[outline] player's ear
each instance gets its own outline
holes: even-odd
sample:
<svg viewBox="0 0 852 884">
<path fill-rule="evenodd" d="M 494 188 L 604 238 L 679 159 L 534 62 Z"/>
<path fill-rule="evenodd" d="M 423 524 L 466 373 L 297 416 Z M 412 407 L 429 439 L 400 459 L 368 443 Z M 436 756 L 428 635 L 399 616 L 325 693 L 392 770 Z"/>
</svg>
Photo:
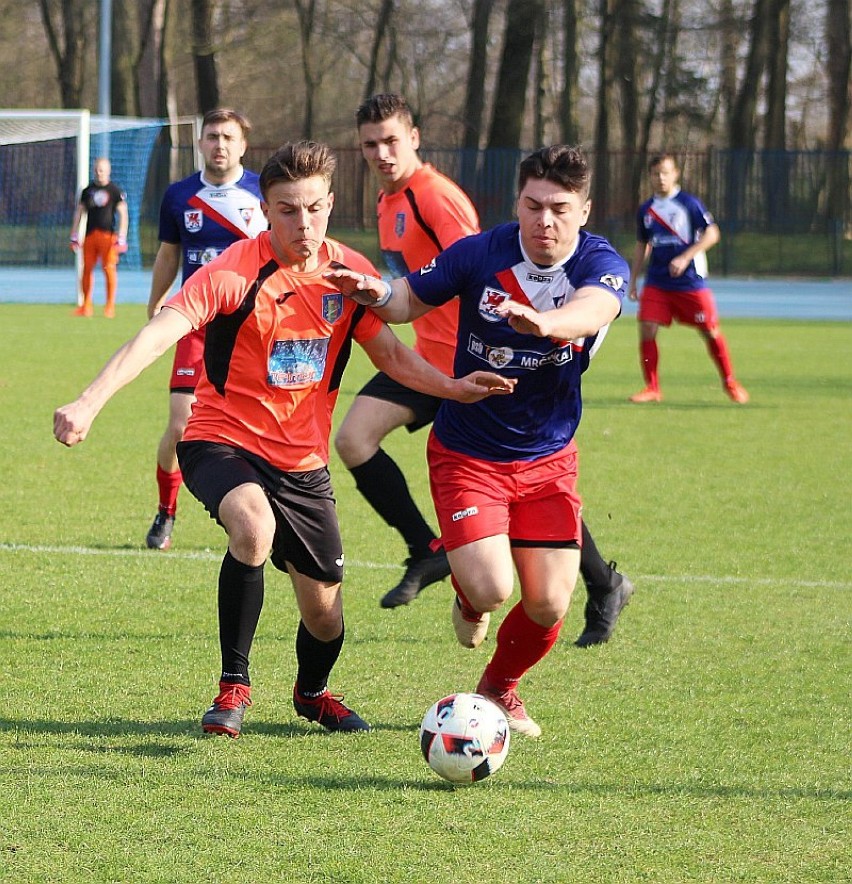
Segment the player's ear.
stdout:
<svg viewBox="0 0 852 884">
<path fill-rule="evenodd" d="M 414 150 L 418 150 L 420 147 L 420 133 L 418 127 L 413 127 L 410 131 L 411 141 Z"/>
<path fill-rule="evenodd" d="M 334 192 L 330 191 L 328 195 L 328 209 L 330 213 L 333 208 L 334 204 Z"/>
<path fill-rule="evenodd" d="M 260 206 L 263 214 L 267 221 L 269 221 L 269 208 L 268 203 L 261 199 Z"/>
</svg>

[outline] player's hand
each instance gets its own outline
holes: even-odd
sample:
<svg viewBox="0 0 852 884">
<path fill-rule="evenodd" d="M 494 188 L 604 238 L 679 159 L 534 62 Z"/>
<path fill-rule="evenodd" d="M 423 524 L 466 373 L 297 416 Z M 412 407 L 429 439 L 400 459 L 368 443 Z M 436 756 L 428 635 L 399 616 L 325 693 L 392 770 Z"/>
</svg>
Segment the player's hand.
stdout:
<svg viewBox="0 0 852 884">
<path fill-rule="evenodd" d="M 530 334 L 541 337 L 550 337 L 548 327 L 550 323 L 546 313 L 541 313 L 529 306 L 508 299 L 495 308 L 495 313 L 506 319 L 512 329 L 522 334 Z"/>
<path fill-rule="evenodd" d="M 119 255 L 124 254 L 128 251 L 128 245 L 125 237 L 118 236 L 116 242 L 116 250 Z"/>
<path fill-rule="evenodd" d="M 332 280 L 338 285 L 342 294 L 360 304 L 366 306 L 381 306 L 389 300 L 388 293 L 388 284 L 381 279 L 348 270 L 333 270 L 323 274 L 325 278 Z"/>
<path fill-rule="evenodd" d="M 628 299 L 632 301 L 639 301 L 639 294 L 638 290 L 636 286 L 631 285 L 628 289 Z"/>
<path fill-rule="evenodd" d="M 680 277 L 687 269 L 692 262 L 692 259 L 686 258 L 682 255 L 678 255 L 671 260 L 668 267 L 670 275 L 674 278 Z"/>
<path fill-rule="evenodd" d="M 452 397 L 455 401 L 466 403 L 474 403 L 492 395 L 506 395 L 512 393 L 517 382 L 516 378 L 506 378 L 493 372 L 476 371 L 456 380 L 456 395 Z"/>
<path fill-rule="evenodd" d="M 73 252 L 77 252 L 80 248 L 79 236 L 75 233 L 71 235 L 69 241 L 69 247 Z"/>
<path fill-rule="evenodd" d="M 86 438 L 94 417 L 90 410 L 83 405 L 78 400 L 59 408 L 54 413 L 54 435 L 57 440 L 64 445 L 71 447 L 81 442 Z"/>
</svg>

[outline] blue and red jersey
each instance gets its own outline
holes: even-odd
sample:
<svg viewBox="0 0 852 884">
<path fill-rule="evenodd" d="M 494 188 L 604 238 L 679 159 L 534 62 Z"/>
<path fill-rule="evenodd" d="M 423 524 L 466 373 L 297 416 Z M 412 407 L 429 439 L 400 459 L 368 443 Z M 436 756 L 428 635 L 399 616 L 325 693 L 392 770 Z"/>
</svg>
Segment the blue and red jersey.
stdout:
<svg viewBox="0 0 852 884">
<path fill-rule="evenodd" d="M 705 288 L 706 263 L 702 252 L 698 268 L 694 260 L 680 277 L 672 277 L 669 271 L 669 262 L 691 245 L 696 242 L 707 228 L 715 223 L 714 218 L 698 198 L 691 194 L 680 190 L 668 197 L 655 196 L 641 204 L 637 214 L 637 240 L 652 245 L 645 277 L 645 283 L 668 291 L 692 291 Z"/>
<path fill-rule="evenodd" d="M 456 378 L 477 370 L 490 370 L 518 380 L 512 395 L 489 397 L 474 405 L 443 401 L 433 426 L 436 436 L 445 447 L 481 459 L 504 462 L 539 458 L 563 449 L 574 436 L 582 412 L 580 377 L 606 330 L 572 343 L 518 333 L 493 311 L 500 303 L 512 299 L 541 311 L 557 308 L 569 301 L 576 290 L 590 285 L 602 288 L 619 301 L 623 299 L 629 277 L 628 264 L 604 238 L 581 231 L 573 254 L 560 265 L 541 269 L 523 253 L 517 223 L 507 223 L 481 234 L 462 239 L 437 256 L 429 265 L 405 277 L 415 295 L 426 304 L 441 305 L 458 293 L 460 302 L 459 327 L 454 368 Z"/>
<path fill-rule="evenodd" d="M 158 238 L 162 242 L 182 245 L 182 281 L 186 281 L 196 270 L 222 253 L 228 246 L 240 240 L 255 237 L 268 226 L 260 206 L 259 175 L 246 169 L 237 181 L 223 185 L 210 184 L 204 180 L 202 172 L 198 172 L 170 185 L 165 192 L 160 209 Z"/>
</svg>

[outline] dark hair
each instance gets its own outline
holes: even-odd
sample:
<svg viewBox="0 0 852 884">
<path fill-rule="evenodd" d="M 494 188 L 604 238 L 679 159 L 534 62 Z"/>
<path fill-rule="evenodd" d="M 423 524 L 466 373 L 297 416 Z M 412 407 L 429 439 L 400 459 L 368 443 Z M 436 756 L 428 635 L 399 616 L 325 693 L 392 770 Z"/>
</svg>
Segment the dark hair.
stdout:
<svg viewBox="0 0 852 884">
<path fill-rule="evenodd" d="M 580 148 L 566 145 L 555 145 L 539 149 L 524 159 L 520 164 L 518 176 L 518 190 L 519 194 L 529 179 L 546 179 L 562 185 L 570 192 L 581 194 L 584 200 L 588 198 L 591 181 L 591 174 L 587 160 Z"/>
<path fill-rule="evenodd" d="M 242 131 L 243 137 L 247 140 L 252 127 L 250 122 L 246 116 L 240 112 L 229 108 L 216 108 L 205 113 L 203 118 L 201 127 L 202 132 L 206 126 L 217 123 L 232 122 L 236 122 L 240 127 Z"/>
<path fill-rule="evenodd" d="M 398 115 L 402 122 L 410 128 L 414 127 L 414 118 L 406 99 L 398 93 L 383 93 L 374 95 L 359 106 L 356 112 L 356 123 L 358 127 L 367 123 L 379 123 Z"/>
<path fill-rule="evenodd" d="M 267 160 L 261 172 L 259 184 L 264 200 L 271 186 L 280 181 L 296 181 L 317 176 L 324 178 L 330 187 L 336 167 L 336 159 L 330 148 L 324 144 L 312 141 L 286 142 Z"/>
<path fill-rule="evenodd" d="M 662 152 L 652 156 L 649 160 L 648 165 L 649 172 L 666 160 L 670 160 L 673 164 L 675 169 L 679 171 L 679 164 L 676 157 L 672 153 L 666 152 Z"/>
</svg>

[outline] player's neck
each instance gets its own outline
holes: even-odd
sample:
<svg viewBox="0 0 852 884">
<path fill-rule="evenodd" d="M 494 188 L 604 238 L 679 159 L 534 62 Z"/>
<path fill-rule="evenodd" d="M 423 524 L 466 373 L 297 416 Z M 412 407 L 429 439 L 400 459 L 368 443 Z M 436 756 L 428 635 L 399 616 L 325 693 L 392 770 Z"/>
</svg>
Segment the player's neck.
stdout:
<svg viewBox="0 0 852 884">
<path fill-rule="evenodd" d="M 389 184 L 383 184 L 382 188 L 386 194 L 395 194 L 404 190 L 415 175 L 424 166 L 423 162 L 418 160 L 417 164 L 412 168 L 410 172 L 401 178 Z"/>
<path fill-rule="evenodd" d="M 674 197 L 679 193 L 681 189 L 679 186 L 675 186 L 667 192 L 663 193 L 655 192 L 654 196 L 658 199 L 670 199 Z"/>
<path fill-rule="evenodd" d="M 239 165 L 236 169 L 220 175 L 213 173 L 208 169 L 201 170 L 201 179 L 203 184 L 217 186 L 221 187 L 235 183 L 240 180 L 244 173 L 243 165 Z"/>
</svg>

